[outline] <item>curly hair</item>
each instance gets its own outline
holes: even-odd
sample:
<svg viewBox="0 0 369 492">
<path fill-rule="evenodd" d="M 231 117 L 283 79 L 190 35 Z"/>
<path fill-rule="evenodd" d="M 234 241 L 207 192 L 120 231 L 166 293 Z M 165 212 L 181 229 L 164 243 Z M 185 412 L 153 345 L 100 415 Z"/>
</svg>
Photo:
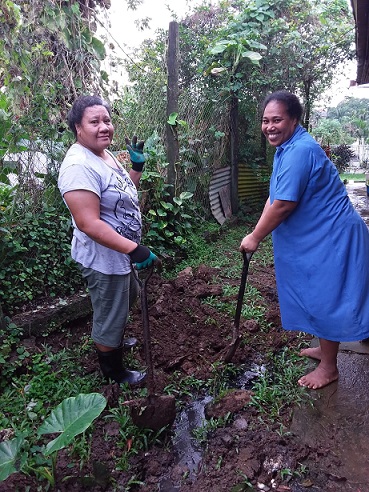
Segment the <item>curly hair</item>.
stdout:
<svg viewBox="0 0 369 492">
<path fill-rule="evenodd" d="M 299 100 L 297 96 L 293 94 L 286 90 L 280 90 L 275 92 L 274 92 L 266 97 L 263 103 L 263 113 L 268 103 L 269 104 L 271 101 L 275 101 L 283 103 L 289 116 L 294 119 L 295 118 L 300 122 L 303 112 L 303 107 Z"/>
<path fill-rule="evenodd" d="M 72 107 L 68 114 L 67 121 L 70 129 L 77 138 L 77 133 L 76 124 L 80 124 L 82 120 L 86 108 L 97 105 L 104 106 L 107 110 L 111 117 L 111 108 L 108 102 L 103 99 L 99 96 L 95 95 L 82 95 L 74 102 Z"/>
</svg>

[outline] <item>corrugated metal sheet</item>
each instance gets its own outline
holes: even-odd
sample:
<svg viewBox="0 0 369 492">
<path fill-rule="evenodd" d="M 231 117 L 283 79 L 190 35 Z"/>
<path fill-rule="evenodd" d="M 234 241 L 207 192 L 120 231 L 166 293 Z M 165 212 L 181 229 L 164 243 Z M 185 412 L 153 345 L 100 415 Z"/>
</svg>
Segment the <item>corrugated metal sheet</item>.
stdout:
<svg viewBox="0 0 369 492">
<path fill-rule="evenodd" d="M 211 211 L 215 219 L 221 224 L 232 215 L 230 191 L 231 189 L 231 167 L 225 167 L 215 171 L 211 179 L 209 187 L 209 198 Z M 252 207 L 256 207 L 267 198 L 268 194 L 269 182 L 262 181 L 260 177 L 250 167 L 243 163 L 239 163 L 239 169 L 238 192 L 240 203 L 244 202 Z"/>
<path fill-rule="evenodd" d="M 241 162 L 239 165 L 238 192 L 239 198 L 240 203 L 245 202 L 251 206 L 257 206 L 261 202 L 265 201 L 268 196 L 269 188 L 269 181 L 262 181 L 262 178 L 249 166 Z"/>
<path fill-rule="evenodd" d="M 231 211 L 228 202 L 230 205 L 230 194 L 231 174 L 231 170 L 230 166 L 225 168 L 217 169 L 212 176 L 209 186 L 209 198 L 211 211 L 216 220 L 221 224 L 225 223 L 226 218 L 231 216 Z"/>
</svg>

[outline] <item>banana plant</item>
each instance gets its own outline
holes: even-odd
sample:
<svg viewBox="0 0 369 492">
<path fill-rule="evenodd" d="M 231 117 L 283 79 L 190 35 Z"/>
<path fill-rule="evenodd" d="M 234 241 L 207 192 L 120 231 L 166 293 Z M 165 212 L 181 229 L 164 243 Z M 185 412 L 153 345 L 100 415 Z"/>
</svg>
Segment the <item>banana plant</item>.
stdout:
<svg viewBox="0 0 369 492">
<path fill-rule="evenodd" d="M 25 472 L 34 471 L 48 480 L 51 486 L 55 486 L 55 470 L 58 451 L 68 446 L 76 436 L 84 432 L 101 413 L 105 408 L 107 403 L 105 397 L 98 393 L 90 393 L 64 399 L 51 413 L 39 428 L 36 434 L 39 436 L 58 433 L 59 435 L 45 446 L 42 451 L 44 457 L 52 456 L 52 465 L 51 470 L 47 468 L 43 467 L 39 469 L 34 467 L 33 462 L 26 451 L 27 443 L 25 438 L 19 437 L 0 443 L 0 481 L 6 480 L 11 474 L 21 471 Z"/>
</svg>

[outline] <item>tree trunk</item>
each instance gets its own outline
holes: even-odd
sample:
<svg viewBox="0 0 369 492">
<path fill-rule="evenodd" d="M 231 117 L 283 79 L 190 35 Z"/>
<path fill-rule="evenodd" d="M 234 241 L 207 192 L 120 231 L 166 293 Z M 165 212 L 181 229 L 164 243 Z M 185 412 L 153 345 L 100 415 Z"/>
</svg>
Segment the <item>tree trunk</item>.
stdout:
<svg viewBox="0 0 369 492">
<path fill-rule="evenodd" d="M 310 87 L 311 87 L 310 81 L 305 81 L 304 83 L 305 97 L 305 112 L 304 116 L 303 123 L 304 128 L 308 131 L 310 130 L 310 126 L 311 106 Z"/>
<path fill-rule="evenodd" d="M 6 325 L 5 317 L 4 316 L 1 303 L 0 304 L 0 332 L 5 331 Z"/>
</svg>

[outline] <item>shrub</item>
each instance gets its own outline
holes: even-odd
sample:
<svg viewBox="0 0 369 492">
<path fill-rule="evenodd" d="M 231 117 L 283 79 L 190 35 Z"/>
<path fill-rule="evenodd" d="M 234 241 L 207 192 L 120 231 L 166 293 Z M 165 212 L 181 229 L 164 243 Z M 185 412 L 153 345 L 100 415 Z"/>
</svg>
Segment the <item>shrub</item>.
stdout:
<svg viewBox="0 0 369 492">
<path fill-rule="evenodd" d="M 355 155 L 352 149 L 346 144 L 336 146 L 332 147 L 331 152 L 331 159 L 337 168 L 340 174 L 345 172 L 348 168 L 351 160 Z"/>
<path fill-rule="evenodd" d="M 13 314 L 17 307 L 41 297 L 50 297 L 68 295 L 81 288 L 84 284 L 77 266 L 70 256 L 70 220 L 68 212 L 61 212 L 55 208 L 45 205 L 36 213 L 26 212 L 21 216 L 14 218 L 5 212 L 0 218 L 0 296 L 5 314 Z"/>
</svg>

